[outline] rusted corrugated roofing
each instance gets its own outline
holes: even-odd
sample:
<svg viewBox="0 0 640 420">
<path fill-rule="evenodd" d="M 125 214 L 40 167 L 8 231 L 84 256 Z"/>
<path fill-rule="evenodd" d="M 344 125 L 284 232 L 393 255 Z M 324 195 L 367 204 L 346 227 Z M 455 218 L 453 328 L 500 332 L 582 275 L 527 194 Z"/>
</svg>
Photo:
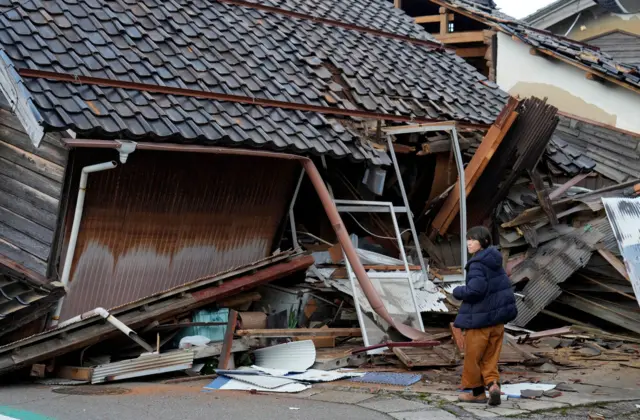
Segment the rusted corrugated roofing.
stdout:
<svg viewBox="0 0 640 420">
<path fill-rule="evenodd" d="M 544 245 L 531 254 L 527 259 L 516 267 L 511 276 L 512 282 L 516 284 L 526 281 L 526 285 L 520 293 L 524 295 L 524 300 L 519 299 L 517 303 L 518 311 L 518 316 L 513 324 L 524 327 L 542 310 L 559 296 L 562 292 L 559 284 L 565 281 L 576 271 L 586 265 L 589 261 L 597 243 L 603 239 L 604 235 L 589 225 L 581 230 L 561 237 Z"/>
<path fill-rule="evenodd" d="M 300 169 L 296 161 L 283 161 L 274 166 L 272 160 L 254 157 L 144 151 L 137 151 L 117 170 L 93 174 L 89 180 L 83 218 L 72 268 L 68 295 L 65 300 L 61 320 L 66 319 L 97 307 L 112 308 L 206 275 L 219 272 L 264 258 L 270 254 L 279 229 L 293 195 L 295 178 Z M 99 159 L 100 151 L 82 150 L 76 153 L 72 185 L 76 185 L 82 167 Z M 75 196 L 70 199 L 67 226 L 69 232 L 74 212 Z"/>
</svg>

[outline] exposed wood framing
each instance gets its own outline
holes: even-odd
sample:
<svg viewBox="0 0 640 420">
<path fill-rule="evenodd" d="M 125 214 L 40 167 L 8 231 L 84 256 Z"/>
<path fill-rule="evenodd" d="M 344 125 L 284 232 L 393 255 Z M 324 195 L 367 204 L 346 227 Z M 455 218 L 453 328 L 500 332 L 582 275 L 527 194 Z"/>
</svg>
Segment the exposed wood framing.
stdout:
<svg viewBox="0 0 640 420">
<path fill-rule="evenodd" d="M 604 249 L 598 249 L 598 253 L 614 268 L 615 268 L 618 273 L 628 281 L 630 281 L 630 279 L 625 266 L 623 262 L 618 259 L 611 251 Z"/>
<path fill-rule="evenodd" d="M 469 31 L 467 32 L 458 32 L 443 34 L 434 34 L 434 37 L 445 44 L 468 43 L 480 42 L 484 42 L 484 35 L 483 31 Z"/>
<path fill-rule="evenodd" d="M 455 183 L 457 177 L 455 165 L 455 162 L 452 155 L 440 153 L 436 157 L 436 164 L 433 182 L 428 200 L 429 202 L 444 192 L 450 186 Z"/>
<path fill-rule="evenodd" d="M 428 23 L 436 23 L 441 22 L 442 18 L 442 15 L 430 15 L 426 16 L 420 16 L 415 18 L 415 23 L 421 24 Z M 448 20 L 453 22 L 455 14 L 448 14 Z"/>
<path fill-rule="evenodd" d="M 499 146 L 516 119 L 518 114 L 515 110 L 518 106 L 519 102 L 516 98 L 511 97 L 494 124 L 487 133 L 475 154 L 465 170 L 466 194 L 468 196 Z M 439 234 L 445 234 L 459 212 L 460 192 L 457 186 L 452 190 L 432 224 L 432 230 L 430 236 L 432 240 Z"/>
<path fill-rule="evenodd" d="M 450 138 L 445 140 L 438 140 L 422 144 L 422 150 L 417 154 L 420 156 L 431 154 L 435 154 L 447 152 L 451 152 L 451 142 Z M 469 140 L 459 136 L 460 151 L 464 151 L 470 148 L 471 144 Z"/>
<path fill-rule="evenodd" d="M 488 53 L 489 47 L 487 46 L 481 46 L 479 47 L 457 48 L 455 52 L 459 56 L 465 58 L 482 57 L 486 57 L 487 51 Z"/>
<path fill-rule="evenodd" d="M 441 35 L 445 35 L 449 33 L 448 27 L 449 21 L 449 15 L 448 10 L 444 7 L 440 7 L 439 11 L 440 15 L 440 33 Z"/>
<path fill-rule="evenodd" d="M 394 0 L 394 7 L 397 8 L 401 8 L 402 6 L 402 0 Z"/>
<path fill-rule="evenodd" d="M 555 226 L 559 223 L 557 216 L 552 206 L 550 198 L 548 193 L 544 187 L 544 183 L 540 174 L 535 167 L 533 170 L 528 171 L 533 184 L 540 204 L 543 210 L 549 219 L 550 223 Z"/>
</svg>

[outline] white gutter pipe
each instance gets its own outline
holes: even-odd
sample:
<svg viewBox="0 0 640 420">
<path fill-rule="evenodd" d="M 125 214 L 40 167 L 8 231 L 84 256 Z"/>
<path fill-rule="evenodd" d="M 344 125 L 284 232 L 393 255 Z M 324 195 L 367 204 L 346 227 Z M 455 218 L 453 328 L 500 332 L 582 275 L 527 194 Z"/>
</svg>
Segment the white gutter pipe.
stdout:
<svg viewBox="0 0 640 420">
<path fill-rule="evenodd" d="M 142 347 L 149 352 L 154 352 L 155 349 L 139 337 L 136 332 L 131 329 L 112 315 L 104 308 L 99 307 L 65 321 L 57 325 L 58 328 L 62 328 L 79 322 L 90 317 L 99 316 L 103 318 Z"/>
<path fill-rule="evenodd" d="M 110 161 L 93 165 L 87 166 L 82 169 L 78 194 L 71 233 L 60 281 L 61 281 L 66 290 L 68 286 L 72 263 L 76 248 L 79 230 L 82 218 L 88 178 L 88 174 L 113 169 L 117 166 L 117 161 Z M 58 323 L 64 300 L 63 296 L 58 302 L 56 309 L 50 323 L 50 327 L 56 327 Z"/>
</svg>

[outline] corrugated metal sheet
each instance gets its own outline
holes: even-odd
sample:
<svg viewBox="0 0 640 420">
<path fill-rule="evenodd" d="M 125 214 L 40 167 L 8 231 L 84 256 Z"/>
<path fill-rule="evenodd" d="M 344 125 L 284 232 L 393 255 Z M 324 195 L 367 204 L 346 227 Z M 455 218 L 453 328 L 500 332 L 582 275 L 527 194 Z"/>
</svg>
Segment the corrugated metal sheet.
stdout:
<svg viewBox="0 0 640 420">
<path fill-rule="evenodd" d="M 611 223 L 616 239 L 625 262 L 627 272 L 631 281 L 636 298 L 640 305 L 640 199 L 618 198 L 605 198 L 603 200 L 608 218 Z"/>
<path fill-rule="evenodd" d="M 181 350 L 160 354 L 148 354 L 142 355 L 138 358 L 97 366 L 94 370 L 91 381 L 92 384 L 108 382 L 158 374 L 175 371 L 188 369 L 192 367 L 194 358 L 194 352 L 190 350 Z"/>
<path fill-rule="evenodd" d="M 309 340 L 305 340 L 296 342 L 286 343 L 257 350 L 254 352 L 255 358 L 255 365 L 262 368 L 282 370 L 289 372 L 304 372 L 308 369 L 315 363 L 316 355 L 316 350 L 313 341 Z"/>
<path fill-rule="evenodd" d="M 531 97 L 523 101 L 519 106 L 517 110 L 519 114 L 518 118 L 492 157 L 490 163 L 483 172 L 468 198 L 468 226 L 479 225 L 489 216 L 498 203 L 505 199 L 516 179 L 525 172 L 534 168 L 542 155 L 559 121 L 557 114 L 558 109 L 535 97 Z"/>
<path fill-rule="evenodd" d="M 513 324 L 524 327 L 543 309 L 557 298 L 562 292 L 559 284 L 565 281 L 576 271 L 586 265 L 589 261 L 597 243 L 603 239 L 604 235 L 589 225 L 578 232 L 563 236 L 539 248 L 524 261 L 515 268 L 511 276 L 513 283 L 527 282 L 521 293 L 525 296 L 524 300 L 520 299 L 517 301 L 518 315 Z"/>
<path fill-rule="evenodd" d="M 89 179 L 85 209 L 72 270 L 69 295 L 65 302 L 62 320 L 99 306 L 110 308 L 195 279 L 249 263 L 268 256 L 293 192 L 295 174 L 299 169 L 296 163 L 251 157 L 201 154 L 135 151 L 127 162 L 114 170 L 92 174 Z M 86 164 L 108 160 L 111 155 L 85 150 L 74 159 L 74 181 L 72 185 L 77 185 L 78 173 Z M 67 219 L 69 228 L 75 203 L 70 203 Z"/>
</svg>

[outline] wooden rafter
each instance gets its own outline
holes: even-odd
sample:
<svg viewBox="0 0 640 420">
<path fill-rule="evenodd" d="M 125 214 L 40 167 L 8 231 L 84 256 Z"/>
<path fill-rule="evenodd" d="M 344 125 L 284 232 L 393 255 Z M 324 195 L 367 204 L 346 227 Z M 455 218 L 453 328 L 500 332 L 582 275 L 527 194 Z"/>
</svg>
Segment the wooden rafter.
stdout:
<svg viewBox="0 0 640 420">
<path fill-rule="evenodd" d="M 484 35 L 483 31 L 468 31 L 466 32 L 458 32 L 443 34 L 434 34 L 434 37 L 445 44 L 468 43 L 480 42 L 484 42 Z"/>
</svg>

